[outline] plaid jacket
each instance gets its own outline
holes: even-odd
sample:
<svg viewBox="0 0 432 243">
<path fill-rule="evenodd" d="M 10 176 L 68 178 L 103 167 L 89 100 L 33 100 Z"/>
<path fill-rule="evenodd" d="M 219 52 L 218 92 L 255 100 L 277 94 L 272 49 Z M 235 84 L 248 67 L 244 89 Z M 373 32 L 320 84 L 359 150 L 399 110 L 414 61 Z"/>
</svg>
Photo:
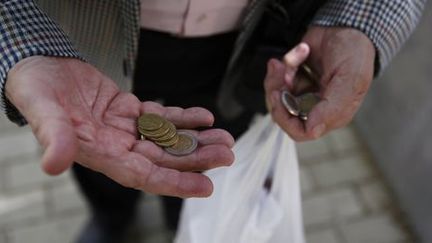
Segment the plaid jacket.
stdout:
<svg viewBox="0 0 432 243">
<path fill-rule="evenodd" d="M 18 62 L 24 58 L 35 55 L 82 58 L 87 60 L 118 82 L 119 86 L 126 90 L 130 88 L 130 81 L 137 49 L 137 43 L 139 32 L 139 0 L 0 0 L 0 108 L 5 110 L 11 120 L 19 124 L 25 124 L 25 120 L 7 100 L 4 95 L 4 88 L 8 71 Z M 358 29 L 366 34 L 372 41 L 377 49 L 378 57 L 378 66 L 382 69 L 386 66 L 412 32 L 418 22 L 425 4 L 427 0 L 329 0 L 317 13 L 311 24 L 326 26 L 344 26 Z M 248 14 L 245 18 L 245 23 L 251 20 Z M 256 3 L 263 0 L 252 0 Z"/>
</svg>

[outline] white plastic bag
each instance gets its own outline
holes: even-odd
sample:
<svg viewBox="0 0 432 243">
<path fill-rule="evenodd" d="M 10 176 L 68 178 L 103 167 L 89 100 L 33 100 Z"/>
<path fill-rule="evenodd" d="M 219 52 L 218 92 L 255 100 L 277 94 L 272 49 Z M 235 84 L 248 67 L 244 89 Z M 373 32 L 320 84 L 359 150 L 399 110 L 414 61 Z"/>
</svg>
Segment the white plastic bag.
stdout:
<svg viewBox="0 0 432 243">
<path fill-rule="evenodd" d="M 214 184 L 214 192 L 210 198 L 202 199 L 187 199 L 183 207 L 179 229 L 175 238 L 175 243 L 304 243 L 304 237 L 301 207 L 298 161 L 294 142 L 276 125 L 272 122 L 271 117 L 268 115 L 254 124 L 238 141 L 234 148 L 236 159 L 232 167 L 214 169 L 206 173 L 212 180 Z M 272 175 L 272 185 L 269 191 L 264 187 L 265 179 Z"/>
</svg>

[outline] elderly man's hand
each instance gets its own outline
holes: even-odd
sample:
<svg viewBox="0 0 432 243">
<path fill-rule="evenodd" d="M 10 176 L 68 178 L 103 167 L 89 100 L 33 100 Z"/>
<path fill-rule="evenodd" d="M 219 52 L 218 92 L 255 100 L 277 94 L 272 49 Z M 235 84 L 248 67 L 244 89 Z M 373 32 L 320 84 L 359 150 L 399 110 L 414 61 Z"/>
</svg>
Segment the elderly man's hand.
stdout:
<svg viewBox="0 0 432 243">
<path fill-rule="evenodd" d="M 267 101 L 274 119 L 294 140 L 301 141 L 315 139 L 334 129 L 341 127 L 349 123 L 358 109 L 368 89 L 373 78 L 375 54 L 375 49 L 371 41 L 362 33 L 354 29 L 346 28 L 322 27 L 311 27 L 304 37 L 302 43 L 285 55 L 283 62 L 273 59 L 269 61 L 265 85 Z M 298 67 L 305 61 L 320 76 L 318 93 L 322 100 L 312 109 L 308 116 L 308 120 L 304 122 L 288 113 L 283 106 L 280 99 L 280 91 L 284 89 L 295 90 L 295 77 Z"/>
<path fill-rule="evenodd" d="M 165 107 L 153 102 L 141 102 L 132 94 L 120 92 L 113 82 L 90 65 L 75 59 L 36 56 L 21 60 L 9 73 L 6 86 L 6 95 L 27 120 L 39 142 L 44 146 L 45 150 L 42 160 L 43 169 L 50 174 L 58 174 L 69 168 L 74 160 L 84 166 L 104 174 L 123 185 L 152 193 L 184 197 L 202 197 L 212 194 L 212 182 L 204 175 L 193 172 L 229 165 L 234 161 L 231 149 L 235 140 L 226 132 L 219 129 L 210 129 L 202 132 L 194 131 L 200 144 L 199 148 L 192 154 L 180 157 L 172 156 L 151 142 L 137 140 L 136 121 L 139 115 L 145 112 L 156 113 L 165 117 L 179 127 L 192 129 L 201 126 L 210 127 L 213 123 L 213 115 L 207 110 L 200 108 L 183 109 L 175 107 Z"/>
</svg>

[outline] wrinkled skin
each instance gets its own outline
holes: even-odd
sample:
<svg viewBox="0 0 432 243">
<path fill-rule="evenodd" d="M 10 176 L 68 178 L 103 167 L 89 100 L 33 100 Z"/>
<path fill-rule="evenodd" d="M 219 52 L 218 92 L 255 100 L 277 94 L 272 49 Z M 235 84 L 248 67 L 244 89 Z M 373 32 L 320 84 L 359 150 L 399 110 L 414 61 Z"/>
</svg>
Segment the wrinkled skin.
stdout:
<svg viewBox="0 0 432 243">
<path fill-rule="evenodd" d="M 136 97 L 129 93 L 120 92 L 116 85 L 92 66 L 76 59 L 34 56 L 20 61 L 9 73 L 6 86 L 6 95 L 28 121 L 37 139 L 45 149 L 42 159 L 42 167 L 49 174 L 56 175 L 66 170 L 75 161 L 86 167 L 104 174 L 125 186 L 152 193 L 182 197 L 204 197 L 212 194 L 212 182 L 204 175 L 194 172 L 232 164 L 234 158 L 231 148 L 234 142 L 233 138 L 226 131 L 218 129 L 210 129 L 200 132 L 191 130 L 197 137 L 201 145 L 194 153 L 181 157 L 172 156 L 149 141 L 141 141 L 137 139 L 136 120 L 141 113 L 148 112 L 157 113 L 172 121 L 178 127 L 192 129 L 199 126 L 210 127 L 214 119 L 210 112 L 202 108 L 183 109 L 176 107 L 165 107 L 153 102 L 140 102 Z"/>
<path fill-rule="evenodd" d="M 349 28 L 323 27 L 311 27 L 304 36 L 302 43 L 293 49 L 284 56 L 283 62 L 273 59 L 269 61 L 267 75 L 265 81 L 265 86 L 267 103 L 274 120 L 295 140 L 302 141 L 316 139 L 333 130 L 347 125 L 352 119 L 361 104 L 373 78 L 374 71 L 375 49 L 371 41 L 362 32 Z M 280 90 L 287 89 L 293 91 L 296 85 L 295 78 L 298 67 L 305 62 L 320 76 L 319 87 L 319 95 L 323 100 L 313 108 L 306 123 L 288 113 L 283 106 L 280 99 Z"/>
</svg>

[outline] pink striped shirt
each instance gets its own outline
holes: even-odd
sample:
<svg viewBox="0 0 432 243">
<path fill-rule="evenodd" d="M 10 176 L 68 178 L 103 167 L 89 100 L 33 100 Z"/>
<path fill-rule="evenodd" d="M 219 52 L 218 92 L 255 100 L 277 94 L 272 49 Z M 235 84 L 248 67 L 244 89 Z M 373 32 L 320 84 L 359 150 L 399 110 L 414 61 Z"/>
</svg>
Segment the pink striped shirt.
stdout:
<svg viewBox="0 0 432 243">
<path fill-rule="evenodd" d="M 141 16 L 140 25 L 145 28 L 170 33 L 181 36 L 190 37 L 207 36 L 226 32 L 237 29 L 239 25 L 244 12 L 250 0 L 141 0 Z"/>
</svg>

